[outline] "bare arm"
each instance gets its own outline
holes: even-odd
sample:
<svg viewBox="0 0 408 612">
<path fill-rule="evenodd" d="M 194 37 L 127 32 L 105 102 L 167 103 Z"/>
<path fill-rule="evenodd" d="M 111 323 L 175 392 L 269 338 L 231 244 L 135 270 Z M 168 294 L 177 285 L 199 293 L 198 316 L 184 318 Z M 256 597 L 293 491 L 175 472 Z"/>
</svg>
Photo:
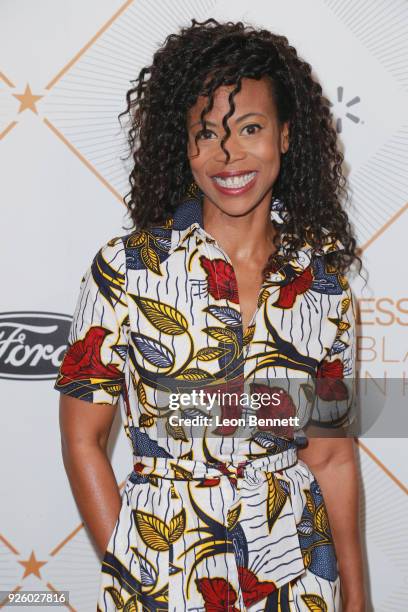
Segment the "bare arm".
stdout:
<svg viewBox="0 0 408 612">
<path fill-rule="evenodd" d="M 75 499 L 83 519 L 94 540 L 99 552 L 103 555 L 105 551 L 116 521 L 119 515 L 121 504 L 121 498 L 117 482 L 110 462 L 106 453 L 106 448 L 116 409 L 116 405 L 102 404 L 97 405 L 73 397 L 61 394 L 60 401 L 60 426 L 63 461 Z"/>
<path fill-rule="evenodd" d="M 320 485 L 326 505 L 338 560 L 342 589 L 344 612 L 365 612 L 365 601 L 363 581 L 363 566 L 358 519 L 359 481 L 355 456 L 354 442 L 352 438 L 339 437 L 335 438 L 328 438 L 310 437 L 308 447 L 298 451 L 299 458 L 304 461 L 315 475 Z"/>
</svg>

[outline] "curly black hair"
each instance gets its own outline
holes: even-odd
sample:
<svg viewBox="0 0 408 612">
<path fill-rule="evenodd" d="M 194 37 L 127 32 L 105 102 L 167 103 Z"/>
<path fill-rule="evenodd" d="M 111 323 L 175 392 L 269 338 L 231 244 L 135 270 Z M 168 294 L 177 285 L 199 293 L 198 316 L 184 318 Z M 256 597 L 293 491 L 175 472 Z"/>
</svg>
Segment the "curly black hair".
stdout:
<svg viewBox="0 0 408 612">
<path fill-rule="evenodd" d="M 321 86 L 312 75 L 312 67 L 299 57 L 296 50 L 285 37 L 238 22 L 221 23 L 212 18 L 200 23 L 193 18 L 191 26 L 180 29 L 179 33 L 169 35 L 154 55 L 152 64 L 142 69 L 126 95 L 127 108 L 119 117 L 128 116 L 128 138 L 133 164 L 129 179 L 131 188 L 124 200 L 135 228 L 139 229 L 165 222 L 185 196 L 193 179 L 187 155 L 187 112 L 201 95 L 208 96 L 208 102 L 201 115 L 202 127 L 206 129 L 205 116 L 212 108 L 215 90 L 221 85 L 236 85 L 229 97 L 230 109 L 223 119 L 225 133 L 221 145 L 228 158 L 229 154 L 225 144 L 230 134 L 228 119 L 234 112 L 234 96 L 240 90 L 242 78 L 260 79 L 265 76 L 270 79 L 280 122 L 289 122 L 289 151 L 282 156 L 280 173 L 273 187 L 273 195 L 283 202 L 288 213 L 285 223 L 279 227 L 289 238 L 286 252 L 293 255 L 306 241 L 318 250 L 328 238 L 323 229 L 328 231 L 331 239 L 340 240 L 345 249 L 332 254 L 332 259 L 339 272 L 344 273 L 358 257 L 355 238 L 342 203 L 347 201 L 346 181 L 342 169 L 343 156 L 338 147 L 329 101 L 323 96 Z"/>
</svg>

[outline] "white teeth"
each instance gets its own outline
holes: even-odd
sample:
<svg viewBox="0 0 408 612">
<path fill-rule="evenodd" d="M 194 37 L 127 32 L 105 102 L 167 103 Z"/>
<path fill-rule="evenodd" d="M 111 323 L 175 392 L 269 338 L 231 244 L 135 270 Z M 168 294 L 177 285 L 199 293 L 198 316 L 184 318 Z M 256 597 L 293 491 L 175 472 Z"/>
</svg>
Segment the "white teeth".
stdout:
<svg viewBox="0 0 408 612">
<path fill-rule="evenodd" d="M 227 178 L 215 177 L 214 176 L 214 180 L 221 186 L 225 188 L 239 188 L 243 187 L 247 184 L 253 179 L 257 172 L 252 172 L 250 173 L 238 176 L 232 176 Z"/>
</svg>

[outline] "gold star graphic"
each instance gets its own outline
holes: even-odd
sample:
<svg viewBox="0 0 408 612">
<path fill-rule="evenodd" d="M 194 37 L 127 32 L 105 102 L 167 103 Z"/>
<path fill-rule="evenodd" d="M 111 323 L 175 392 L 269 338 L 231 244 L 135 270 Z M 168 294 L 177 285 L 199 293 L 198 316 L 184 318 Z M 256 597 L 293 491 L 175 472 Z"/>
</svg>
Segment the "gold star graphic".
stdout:
<svg viewBox="0 0 408 612">
<path fill-rule="evenodd" d="M 36 103 L 44 96 L 38 95 L 34 95 L 31 90 L 31 89 L 28 83 L 25 90 L 23 94 L 12 94 L 16 99 L 20 101 L 20 107 L 18 111 L 19 114 L 25 110 L 30 109 L 33 113 L 38 114 L 37 108 L 36 107 Z"/>
<path fill-rule="evenodd" d="M 38 561 L 35 556 L 34 551 L 32 551 L 31 555 L 27 561 L 17 561 L 26 568 L 23 577 L 25 578 L 31 574 L 35 574 L 38 578 L 42 578 L 39 571 L 41 567 L 47 563 L 46 561 Z"/>
</svg>

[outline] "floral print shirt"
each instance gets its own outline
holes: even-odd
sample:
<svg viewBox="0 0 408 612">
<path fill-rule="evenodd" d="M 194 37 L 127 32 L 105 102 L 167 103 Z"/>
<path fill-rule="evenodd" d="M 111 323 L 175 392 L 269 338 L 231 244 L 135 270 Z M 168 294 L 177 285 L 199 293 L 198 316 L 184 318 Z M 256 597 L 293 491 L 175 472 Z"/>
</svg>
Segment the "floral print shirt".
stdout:
<svg viewBox="0 0 408 612">
<path fill-rule="evenodd" d="M 332 611 L 338 596 L 336 560 L 320 488 L 305 464 L 296 462 L 296 448 L 306 442 L 304 427 L 310 420 L 324 427 L 339 427 L 353 420 L 355 312 L 349 283 L 329 263 L 326 254 L 343 246 L 338 242 L 328 242 L 319 253 L 306 244 L 293 259 L 267 275 L 260 290 L 257 309 L 247 329 L 243 331 L 236 277 L 229 257 L 203 227 L 201 195 L 182 201 L 171 218 L 161 226 L 132 232 L 112 239 L 99 249 L 82 279 L 67 346 L 55 384 L 57 391 L 96 404 L 118 404 L 133 454 L 134 468 L 126 484 L 126 500 L 106 551 L 98 610 L 116 609 L 111 600 L 124 604 L 118 593 L 122 587 L 150 610 L 205 610 L 227 595 L 231 606 L 225 609 L 243 610 L 263 600 L 306 602 Z M 296 413 L 300 418 L 299 425 L 278 434 L 269 425 L 261 425 L 249 436 L 229 417 L 241 417 L 245 409 L 234 400 L 218 406 L 220 425 L 204 428 L 204 434 L 194 438 L 188 427 L 170 422 L 168 390 L 207 388 L 230 392 L 244 390 L 249 383 L 252 391 L 280 391 L 282 399 L 274 414 L 285 416 Z M 202 524 L 213 539 L 213 549 L 199 552 L 207 540 L 195 539 L 195 524 Z M 271 218 L 279 224 L 286 214 L 281 201 L 272 201 Z M 266 541 L 269 553 L 259 563 L 254 537 Z M 297 576 L 302 576 L 302 588 L 290 591 L 288 585 Z M 264 508 L 265 523 L 259 522 L 251 507 Z M 190 406 L 183 411 L 192 418 L 203 411 Z M 176 561 L 176 550 L 188 560 L 182 568 Z M 137 552 L 139 560 L 134 574 L 129 569 Z M 309 592 L 308 575 L 313 576 L 314 594 Z M 254 489 L 246 500 L 244 483 Z M 151 492 L 159 487 L 164 496 L 156 497 Z M 212 570 L 202 561 L 212 556 Z M 224 534 L 229 544 L 220 544 L 220 533 Z M 241 553 L 233 550 L 238 539 Z M 261 406 L 257 416 L 267 415 Z M 130 531 L 132 521 L 138 530 Z"/>
<path fill-rule="evenodd" d="M 60 391 L 93 403 L 118 403 L 122 411 L 125 430 L 137 456 L 141 446 L 152 449 L 156 441 L 154 424 L 162 417 L 156 405 L 158 390 L 176 381 L 201 385 L 219 383 L 217 389 L 237 389 L 245 381 L 256 381 L 258 390 L 269 381 L 279 381 L 280 387 L 293 388 L 286 403 L 291 405 L 296 395 L 295 409 L 301 425 L 294 428 L 293 437 L 298 444 L 305 444 L 305 436 L 301 426 L 312 422 L 335 428 L 349 424 L 354 419 L 355 333 L 355 315 L 352 294 L 347 279 L 335 271 L 326 261 L 326 253 L 343 248 L 339 242 L 329 243 L 317 254 L 307 244 L 281 269 L 269 273 L 260 290 L 257 312 L 243 334 L 236 277 L 230 259 L 203 227 L 201 196 L 181 202 L 168 224 L 148 230 L 138 231 L 111 240 L 100 249 L 83 277 L 65 354 L 55 386 Z M 226 425 L 221 431 L 229 436 L 213 448 L 213 452 L 221 461 L 252 453 L 251 441 L 234 441 L 233 430 Z M 167 430 L 171 431 L 165 451 L 175 458 L 192 450 L 191 441 L 184 440 L 180 429 L 174 432 L 168 424 Z M 270 217 L 279 223 L 286 213 L 280 201 L 274 200 Z M 197 446 L 193 454 L 196 459 L 209 459 Z M 234 416 L 240 415 L 239 407 L 235 406 Z"/>
</svg>

